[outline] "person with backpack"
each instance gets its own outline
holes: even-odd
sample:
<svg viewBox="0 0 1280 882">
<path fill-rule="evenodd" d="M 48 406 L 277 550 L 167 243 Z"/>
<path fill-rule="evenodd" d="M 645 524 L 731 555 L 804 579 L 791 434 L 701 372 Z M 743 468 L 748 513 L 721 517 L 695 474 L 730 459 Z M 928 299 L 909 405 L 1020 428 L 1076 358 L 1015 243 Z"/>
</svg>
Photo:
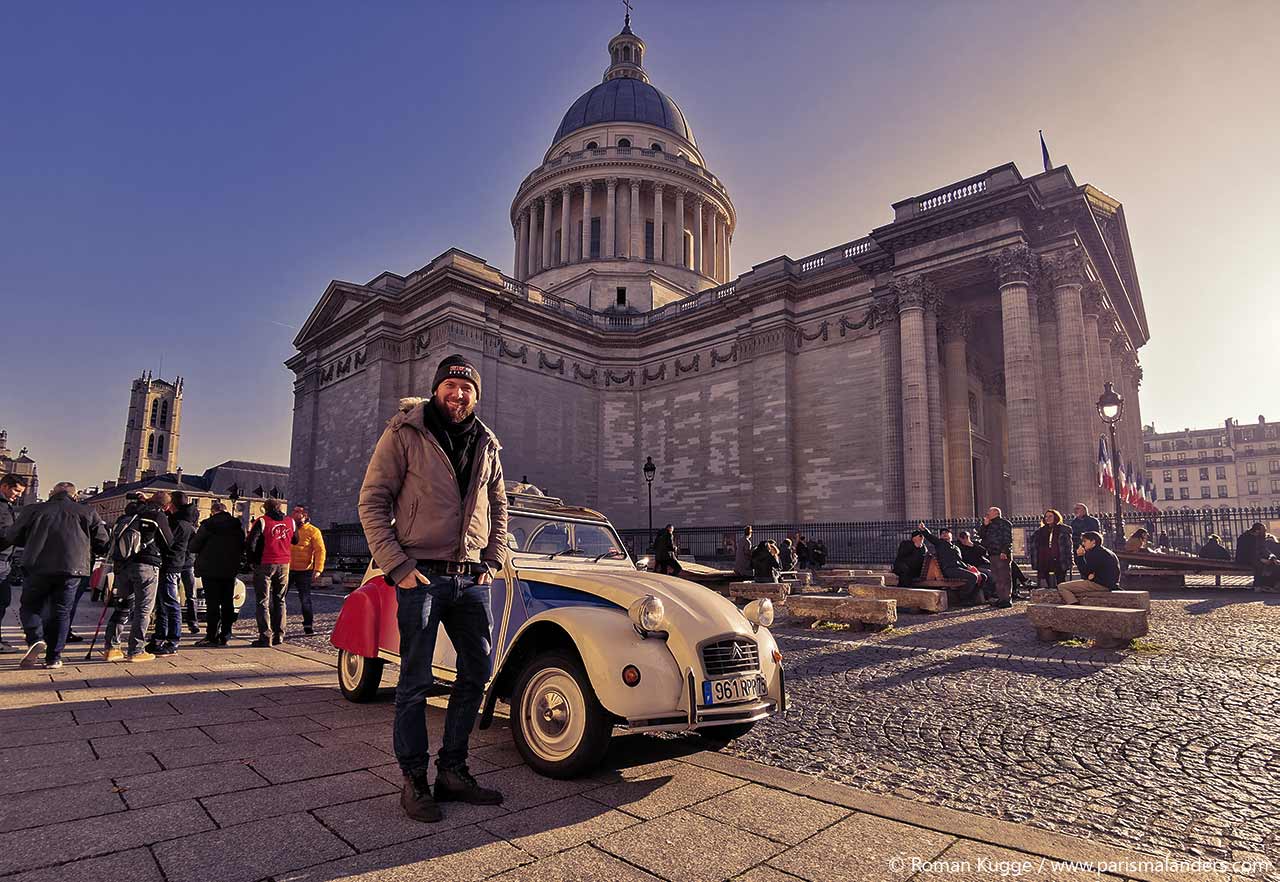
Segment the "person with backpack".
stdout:
<svg viewBox="0 0 1280 882">
<path fill-rule="evenodd" d="M 167 516 L 161 507 L 169 502 L 167 493 L 159 491 L 146 500 L 140 493 L 127 506 L 125 512 L 113 527 L 108 551 L 114 573 L 115 607 L 108 624 L 103 653 L 106 661 L 146 662 L 154 659 L 155 655 L 145 649 L 149 622 L 155 605 L 159 579 L 159 569 L 172 542 L 172 535 Z M 127 651 L 120 648 L 121 634 L 126 627 L 129 631 Z"/>
<path fill-rule="evenodd" d="M 195 569 L 202 581 L 206 603 L 207 636 L 194 645 L 202 647 L 227 645 L 237 616 L 234 604 L 234 589 L 239 566 L 244 553 L 246 536 L 239 520 L 227 512 L 225 503 L 216 499 L 212 504 L 213 515 L 201 523 L 188 549 L 195 555 Z"/>
<path fill-rule="evenodd" d="M 263 515 L 253 523 L 247 541 L 251 562 L 254 566 L 255 605 L 259 637 L 251 646 L 264 647 L 283 644 L 286 624 L 286 603 L 292 547 L 298 542 L 297 523 L 283 512 L 281 500 L 273 498 L 267 501 Z"/>
<path fill-rule="evenodd" d="M 167 495 L 163 509 L 170 531 L 170 541 L 161 563 L 158 603 L 154 635 L 149 649 L 155 656 L 176 654 L 182 631 L 183 604 L 181 594 L 183 572 L 187 565 L 188 547 L 196 531 L 194 519 L 198 514 L 196 505 L 190 504 L 184 491 L 176 491 Z"/>
<path fill-rule="evenodd" d="M 76 486 L 68 481 L 56 484 L 48 502 L 25 507 L 0 540 L 0 549 L 22 545 L 26 580 L 20 600 L 20 617 L 25 633 L 28 649 L 18 667 L 26 669 L 37 667 L 43 655 L 44 667 L 54 669 L 63 667 L 61 655 L 70 625 L 69 612 L 82 577 L 88 574 L 92 553 L 105 551 L 108 540 L 106 528 L 96 511 L 76 500 Z M 47 622 L 44 615 L 46 604 L 51 612 Z"/>
</svg>

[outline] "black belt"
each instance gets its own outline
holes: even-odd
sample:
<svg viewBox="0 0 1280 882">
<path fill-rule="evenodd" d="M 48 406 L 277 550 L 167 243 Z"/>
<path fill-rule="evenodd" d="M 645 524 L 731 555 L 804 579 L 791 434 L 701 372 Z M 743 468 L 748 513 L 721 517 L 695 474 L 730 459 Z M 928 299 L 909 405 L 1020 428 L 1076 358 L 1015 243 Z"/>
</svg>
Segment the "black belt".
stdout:
<svg viewBox="0 0 1280 882">
<path fill-rule="evenodd" d="M 417 567 L 420 572 L 430 575 L 467 575 L 478 576 L 488 572 L 487 566 L 482 563 L 446 561 L 425 560 L 417 562 Z"/>
</svg>

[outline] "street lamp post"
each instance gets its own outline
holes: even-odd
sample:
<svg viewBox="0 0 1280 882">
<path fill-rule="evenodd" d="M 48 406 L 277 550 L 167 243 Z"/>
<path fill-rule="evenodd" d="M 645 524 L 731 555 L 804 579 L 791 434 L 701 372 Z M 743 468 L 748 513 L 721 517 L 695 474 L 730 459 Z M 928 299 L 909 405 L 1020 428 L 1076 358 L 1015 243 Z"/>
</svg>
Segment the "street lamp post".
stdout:
<svg viewBox="0 0 1280 882">
<path fill-rule="evenodd" d="M 1097 403 L 1097 409 L 1102 420 L 1108 424 L 1113 464 L 1113 483 L 1115 494 L 1115 517 L 1116 549 L 1124 549 L 1125 535 L 1122 514 L 1122 502 L 1119 483 L 1121 464 L 1120 453 L 1117 446 L 1115 425 L 1121 420 L 1124 402 L 1122 396 L 1115 392 L 1112 383 L 1105 382 L 1104 390 Z"/>
<path fill-rule="evenodd" d="M 647 484 L 648 492 L 648 529 L 649 547 L 652 548 L 653 544 L 652 492 L 652 486 L 657 471 L 656 466 L 653 462 L 652 457 L 646 457 L 646 461 L 642 469 Z"/>
</svg>

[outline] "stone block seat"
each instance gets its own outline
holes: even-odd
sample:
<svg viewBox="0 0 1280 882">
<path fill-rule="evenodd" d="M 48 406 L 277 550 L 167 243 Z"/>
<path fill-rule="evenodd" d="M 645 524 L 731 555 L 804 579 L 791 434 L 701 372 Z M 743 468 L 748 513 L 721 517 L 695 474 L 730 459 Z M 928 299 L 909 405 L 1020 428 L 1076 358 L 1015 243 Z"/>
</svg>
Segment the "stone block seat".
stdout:
<svg viewBox="0 0 1280 882">
<path fill-rule="evenodd" d="M 1147 610 L 1150 610 L 1150 595 L 1149 591 L 1133 590 L 1117 590 L 1105 595 L 1094 595 L 1089 598 L 1089 605 L 1102 607 Z M 1035 604 L 1061 605 L 1061 596 L 1056 589 L 1045 588 L 1043 589 L 1033 589 L 1030 594 L 1030 603 Z"/>
<path fill-rule="evenodd" d="M 1045 642 L 1054 642 L 1073 636 L 1091 637 L 1095 647 L 1108 649 L 1123 648 L 1133 639 L 1147 634 L 1149 611 L 1142 609 L 1135 609 L 1095 606 L 1031 603 L 1026 610 L 1027 617 L 1036 630 L 1037 638 Z"/>
<path fill-rule="evenodd" d="M 886 574 L 880 573 L 873 574 L 848 571 L 840 571 L 836 573 L 819 573 L 814 575 L 813 584 L 817 587 L 835 591 L 843 591 L 847 585 L 856 584 L 874 586 L 883 586 L 896 583 L 896 579 L 889 575 L 894 582 L 887 582 Z"/>
<path fill-rule="evenodd" d="M 849 596 L 855 597 L 895 601 L 898 608 L 909 608 L 929 613 L 944 612 L 949 608 L 948 591 L 941 589 L 917 588 L 906 588 L 891 586 L 854 583 L 847 584 L 845 591 Z"/>
<path fill-rule="evenodd" d="M 755 599 L 768 598 L 775 604 L 784 603 L 790 594 L 790 585 L 782 582 L 768 583 L 746 582 L 732 582 L 718 591 L 736 602 L 748 602 Z"/>
<path fill-rule="evenodd" d="M 1186 587 L 1186 574 L 1179 572 L 1172 572 L 1165 570 L 1137 568 L 1131 567 L 1124 574 L 1124 583 L 1141 585 L 1146 588 L 1163 589 L 1174 589 Z"/>
<path fill-rule="evenodd" d="M 896 601 L 892 600 L 833 596 L 829 595 L 793 595 L 786 601 L 785 614 L 812 622 L 820 621 L 845 624 L 858 629 L 869 628 L 877 631 L 892 625 L 897 621 Z"/>
</svg>

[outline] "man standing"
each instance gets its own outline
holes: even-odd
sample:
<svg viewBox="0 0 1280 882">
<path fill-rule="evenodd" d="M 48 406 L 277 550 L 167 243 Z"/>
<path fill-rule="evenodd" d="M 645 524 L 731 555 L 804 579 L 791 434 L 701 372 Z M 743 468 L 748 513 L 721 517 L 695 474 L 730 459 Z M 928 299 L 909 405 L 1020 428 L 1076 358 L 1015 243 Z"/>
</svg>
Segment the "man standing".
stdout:
<svg viewBox="0 0 1280 882">
<path fill-rule="evenodd" d="M 2 538 L 16 520 L 18 510 L 14 503 L 26 490 L 25 479 L 15 474 L 6 474 L 0 481 L 0 547 L 3 547 Z M 14 547 L 5 547 L 0 553 L 0 624 L 1 626 L 12 600 L 12 583 Z M 0 652 L 12 648 L 0 638 Z"/>
<path fill-rule="evenodd" d="M 507 503 L 497 437 L 473 413 L 482 390 L 479 372 L 460 355 L 449 355 L 438 365 L 430 399 L 405 398 L 377 443 L 360 492 L 358 511 L 373 559 L 397 591 L 401 666 L 395 701 L 394 748 L 404 779 L 400 806 L 410 818 L 430 823 L 442 819 L 436 801 L 459 800 L 475 804 L 501 804 L 501 793 L 481 787 L 467 770 L 468 742 L 490 673 L 492 617 L 489 586 L 506 557 Z M 432 662 L 437 632 L 442 623 L 457 653 L 457 677 L 447 706 L 433 799 L 428 784 L 429 747 L 426 726 L 426 695 L 433 683 Z"/>
<path fill-rule="evenodd" d="M 1090 514 L 1087 504 L 1077 502 L 1073 507 L 1073 517 L 1069 524 L 1071 529 L 1072 537 L 1072 548 L 1078 550 L 1081 546 L 1081 538 L 1084 532 L 1091 531 L 1101 533 L 1101 525 L 1098 518 Z M 1082 556 L 1075 556 L 1075 563 L 1077 571 L 1083 574 L 1084 561 Z"/>
<path fill-rule="evenodd" d="M 751 562 L 752 550 L 752 538 L 753 528 L 749 525 L 744 528 L 742 536 L 738 538 L 735 548 L 735 560 L 734 569 L 737 574 L 744 579 L 751 579 L 753 575 Z"/>
<path fill-rule="evenodd" d="M 160 568 L 172 543 L 172 536 L 167 515 L 163 508 L 169 501 L 167 492 L 159 491 L 144 501 L 139 496 L 131 514 L 129 506 L 113 531 L 110 551 L 113 568 L 117 572 L 116 584 L 130 597 L 128 613 L 116 618 L 115 628 L 119 629 L 128 623 L 130 631 L 125 659 L 131 662 L 144 662 L 153 660 L 155 656 L 145 648 L 146 634 L 156 602 Z M 108 660 L 118 660 L 110 651 L 114 646 L 111 627 L 108 631 Z"/>
<path fill-rule="evenodd" d="M 236 617 L 234 602 L 235 584 L 245 546 L 245 534 L 239 520 L 227 512 L 225 503 L 216 499 L 212 504 L 212 515 L 201 524 L 189 548 L 195 555 L 195 567 L 201 578 L 206 602 L 207 636 L 194 645 L 200 646 L 227 646 Z"/>
<path fill-rule="evenodd" d="M 977 531 L 980 543 L 987 552 L 991 559 L 997 598 L 993 605 L 997 609 L 1007 609 L 1012 607 L 1012 523 L 1003 517 L 1001 509 L 993 506 L 989 509 Z"/>
<path fill-rule="evenodd" d="M 247 542 L 254 568 L 254 581 L 257 622 L 259 637 L 251 646 L 264 647 L 283 644 L 286 624 L 286 597 L 289 581 L 289 569 L 292 545 L 297 542 L 297 524 L 283 513 L 281 500 L 271 498 L 266 502 L 264 514 L 252 525 Z"/>
<path fill-rule="evenodd" d="M 1085 566 L 1081 569 L 1082 579 L 1064 582 L 1056 586 L 1064 604 L 1088 603 L 1090 597 L 1108 593 L 1118 588 L 1120 577 L 1120 566 L 1117 556 L 1110 550 L 1103 546 L 1101 533 L 1095 531 L 1086 531 L 1081 537 L 1081 546 L 1084 551 L 1082 558 Z"/>
<path fill-rule="evenodd" d="M 657 537 L 654 544 L 655 562 L 654 571 L 658 573 L 677 576 L 683 571 L 677 556 L 679 550 L 674 531 L 674 524 L 667 524 Z"/>
<path fill-rule="evenodd" d="M 289 588 L 296 588 L 301 607 L 304 634 L 313 635 L 313 608 L 311 594 L 313 579 L 323 573 L 326 551 L 321 531 L 311 523 L 306 508 L 298 504 L 292 511 L 293 518 L 298 527 L 298 538 L 292 547 L 289 571 Z"/>
<path fill-rule="evenodd" d="M 189 503 L 184 491 L 176 491 L 171 494 L 161 491 L 153 498 L 160 503 L 167 518 L 171 537 L 168 549 L 163 556 L 153 651 L 155 655 L 175 654 L 181 638 L 183 607 L 181 595 L 181 582 L 187 563 L 189 544 L 196 531 L 194 519 L 197 515 L 196 507 Z"/>
<path fill-rule="evenodd" d="M 88 576 L 92 553 L 104 553 L 108 542 L 107 530 L 96 510 L 77 502 L 75 485 L 69 482 L 56 483 L 48 502 L 25 507 L 0 541 L 0 548 L 19 545 L 24 547 L 23 564 L 26 580 L 20 601 L 20 613 L 28 649 L 19 666 L 34 669 L 43 653 L 45 668 L 62 668 L 61 655 L 69 628 L 69 612 L 82 576 Z M 46 635 L 43 611 L 46 602 L 50 607 L 50 634 Z"/>
</svg>

